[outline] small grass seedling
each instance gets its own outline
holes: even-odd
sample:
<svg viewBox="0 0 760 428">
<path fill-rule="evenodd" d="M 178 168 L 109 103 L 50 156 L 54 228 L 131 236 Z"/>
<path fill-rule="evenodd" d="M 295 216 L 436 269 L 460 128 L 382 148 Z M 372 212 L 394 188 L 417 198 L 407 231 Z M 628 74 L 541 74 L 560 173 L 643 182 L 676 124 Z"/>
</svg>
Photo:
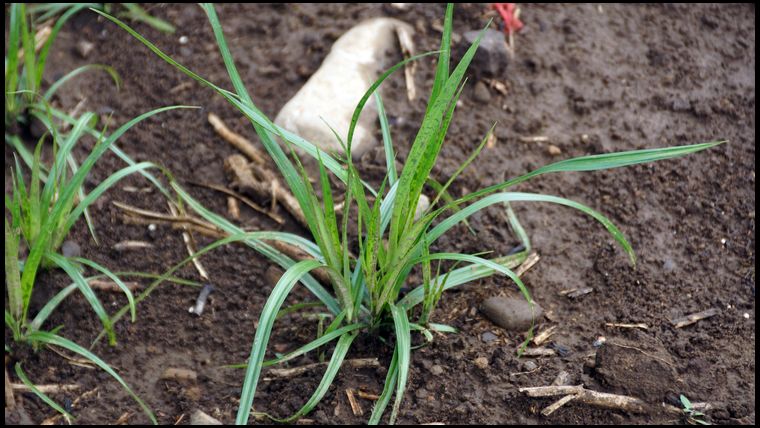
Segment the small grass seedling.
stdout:
<svg viewBox="0 0 760 428">
<path fill-rule="evenodd" d="M 687 419 L 690 424 L 711 425 L 711 424 L 703 420 L 705 414 L 694 409 L 692 404 L 685 395 L 681 394 L 679 398 L 683 406 L 683 412 Z"/>
<path fill-rule="evenodd" d="M 243 425 L 248 422 L 262 368 L 290 360 L 336 341 L 321 383 L 302 408 L 286 418 L 270 416 L 274 421 L 291 422 L 311 411 L 327 393 L 355 338 L 361 333 L 380 335 L 394 348 L 384 387 L 368 421 L 378 424 L 395 393 L 395 399 L 388 422 L 396 421 L 409 376 L 413 330 L 432 338 L 430 331 L 449 332 L 454 329 L 428 321 L 443 291 L 499 272 L 513 280 L 529 303 L 533 302 L 527 289 L 512 269 L 526 258 L 530 244 L 525 233 L 507 206 L 510 220 L 526 249 L 513 255 L 488 259 L 476 255 L 444 252 L 434 253 L 429 249 L 439 237 L 475 213 L 490 206 L 522 201 L 549 202 L 578 209 L 603 224 L 635 264 L 634 250 L 617 227 L 602 214 L 577 202 L 551 195 L 502 191 L 542 174 L 569 171 L 593 171 L 673 158 L 713 147 L 721 142 L 578 157 L 554 163 L 523 175 L 455 199 L 446 196 L 449 185 L 477 155 L 488 140 L 492 127 L 473 154 L 443 186 L 432 186 L 438 195 L 429 209 L 416 217 L 417 204 L 438 157 L 464 83 L 464 74 L 481 40 L 477 39 L 451 71 L 450 60 L 453 5 L 447 7 L 440 51 L 406 59 L 382 74 L 359 100 L 347 136 L 334 135 L 345 149 L 343 155 L 333 155 L 272 122 L 256 107 L 237 71 L 213 5 L 203 3 L 235 92 L 219 87 L 186 68 L 117 18 L 103 14 L 177 69 L 216 91 L 249 119 L 261 141 L 279 169 L 305 215 L 312 240 L 281 232 L 246 232 L 201 205 L 176 183 L 171 185 L 190 208 L 231 235 L 199 251 L 197 255 L 224 244 L 242 241 L 285 269 L 264 306 L 256 329 L 246 370 L 236 422 Z M 434 82 L 424 118 L 401 171 L 396 172 L 394 150 L 381 100 L 375 92 L 387 77 L 408 62 L 437 52 L 438 59 Z M 333 321 L 317 339 L 292 352 L 273 360 L 263 361 L 273 326 L 288 295 L 299 282 L 305 286 L 333 316 Z M 352 161 L 351 151 L 354 129 L 364 107 L 373 94 L 378 102 L 388 173 L 379 190 L 364 182 Z M 344 214 L 354 205 L 359 216 L 353 225 L 348 214 L 339 220 L 334 210 L 337 199 L 328 174 L 332 174 L 344 184 Z M 293 148 L 297 146 L 319 162 L 319 177 L 313 186 Z M 275 249 L 268 241 L 279 240 L 299 247 L 314 259 L 295 261 Z M 412 270 L 420 266 L 424 281 L 402 297 L 401 293 Z M 442 260 L 468 264 L 442 273 L 440 264 L 434 274 L 431 264 Z M 320 268 L 328 274 L 330 292 L 309 273 Z M 275 135 L 283 141 L 291 156 L 274 140 Z M 349 243 L 349 227 L 358 239 Z"/>
</svg>

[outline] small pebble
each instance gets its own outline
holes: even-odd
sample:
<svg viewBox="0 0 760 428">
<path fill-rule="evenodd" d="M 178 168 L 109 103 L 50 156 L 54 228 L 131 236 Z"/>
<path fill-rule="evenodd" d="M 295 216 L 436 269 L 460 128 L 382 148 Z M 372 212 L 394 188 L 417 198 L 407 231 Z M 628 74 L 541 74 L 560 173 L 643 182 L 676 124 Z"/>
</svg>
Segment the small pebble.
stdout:
<svg viewBox="0 0 760 428">
<path fill-rule="evenodd" d="M 178 381 L 195 381 L 197 378 L 197 374 L 194 370 L 179 368 L 167 368 L 163 373 L 160 378 L 162 379 Z"/>
<path fill-rule="evenodd" d="M 442 375 L 444 373 L 444 369 L 439 365 L 433 365 L 430 369 L 430 371 L 433 375 L 438 376 Z"/>
<path fill-rule="evenodd" d="M 485 370 L 488 367 L 489 363 L 487 358 L 483 357 L 479 357 L 474 360 L 475 365 L 481 369 Z"/>
<path fill-rule="evenodd" d="M 557 156 L 561 154 L 562 152 L 560 148 L 555 145 L 551 144 L 549 144 L 547 148 L 547 152 L 552 156 Z"/>
<path fill-rule="evenodd" d="M 606 339 L 604 336 L 599 336 L 593 343 L 593 347 L 598 348 L 600 347 L 605 343 Z"/>
<path fill-rule="evenodd" d="M 498 336 L 493 333 L 489 331 L 483 333 L 481 337 L 482 341 L 486 343 L 488 343 L 498 339 Z"/>
<path fill-rule="evenodd" d="M 80 41 L 76 44 L 76 50 L 79 55 L 84 59 L 86 59 L 92 51 L 93 50 L 95 46 L 93 43 L 84 40 Z"/>
<path fill-rule="evenodd" d="M 504 329 L 523 332 L 529 329 L 533 323 L 534 319 L 538 321 L 543 314 L 542 308 L 536 303 L 533 304 L 533 310 L 531 310 L 531 306 L 523 297 L 508 297 L 496 296 L 485 300 L 482 304 L 481 310 L 488 319 Z"/>
<path fill-rule="evenodd" d="M 560 344 L 556 342 L 553 342 L 547 346 L 552 349 L 553 349 L 557 352 L 560 357 L 564 357 L 570 354 L 571 353 L 570 349 L 561 344 Z"/>
<path fill-rule="evenodd" d="M 78 257 L 81 255 L 81 247 L 75 242 L 71 240 L 66 240 L 61 247 L 62 255 L 67 258 Z"/>
<path fill-rule="evenodd" d="M 747 313 L 744 313 L 743 316 L 745 319 L 749 319 L 750 317 L 751 316 Z"/>
<path fill-rule="evenodd" d="M 523 364 L 523 370 L 528 372 L 531 371 L 535 370 L 538 366 L 534 361 L 529 361 L 531 360 L 527 361 Z"/>
<path fill-rule="evenodd" d="M 473 96 L 476 101 L 483 103 L 487 103 L 491 100 L 491 96 L 489 91 L 486 85 L 481 81 L 480 81 L 475 84 Z"/>
<path fill-rule="evenodd" d="M 190 418 L 190 425 L 224 425 L 220 421 L 199 410 L 195 410 L 197 411 L 193 412 Z"/>
<path fill-rule="evenodd" d="M 187 44 L 189 40 L 187 36 L 181 36 L 179 39 L 179 43 L 182 44 Z"/>
</svg>

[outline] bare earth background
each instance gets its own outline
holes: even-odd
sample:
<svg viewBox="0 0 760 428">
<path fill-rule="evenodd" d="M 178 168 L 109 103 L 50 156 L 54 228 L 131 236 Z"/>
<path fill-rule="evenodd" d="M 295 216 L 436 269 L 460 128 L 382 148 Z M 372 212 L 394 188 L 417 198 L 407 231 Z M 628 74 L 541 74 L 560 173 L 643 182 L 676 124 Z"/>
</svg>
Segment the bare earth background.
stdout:
<svg viewBox="0 0 760 428">
<path fill-rule="evenodd" d="M 655 405 L 682 394 L 714 407 L 707 414 L 712 423 L 755 423 L 755 9 L 753 5 L 621 6 L 523 4 L 521 17 L 527 27 L 516 36 L 516 51 L 504 79 L 507 95 L 491 90 L 489 101 L 477 101 L 468 83 L 433 175 L 443 182 L 462 164 L 495 120 L 497 141 L 466 171 L 451 191 L 456 197 L 560 159 L 583 155 L 729 139 L 730 143 L 681 159 L 603 172 L 545 176 L 515 189 L 576 199 L 609 216 L 629 238 L 640 260 L 635 269 L 598 223 L 570 209 L 542 204 L 519 204 L 515 208 L 542 260 L 523 277 L 534 297 L 547 312 L 538 329 L 559 326 L 551 341 L 569 351 L 563 357 L 517 359 L 514 350 L 524 337 L 501 330 L 476 310 L 484 298 L 517 290 L 506 278 L 485 279 L 445 294 L 433 320 L 462 329 L 414 353 L 410 380 L 398 422 L 562 424 L 681 423 L 683 419 L 660 411 L 641 415 L 596 409 L 572 402 L 546 418 L 539 412 L 553 400 L 525 398 L 517 388 L 548 385 L 562 369 L 570 373 L 572 383 L 601 391 L 636 395 Z M 206 313 L 200 319 L 186 312 L 197 296 L 197 289 L 165 284 L 138 306 L 138 321 L 117 323 L 118 347 L 99 344 L 93 350 L 118 370 L 165 424 L 187 423 L 192 410 L 200 409 L 228 423 L 233 423 L 244 372 L 218 367 L 246 360 L 259 312 L 278 277 L 267 261 L 246 247 L 222 247 L 203 259 L 216 287 Z M 115 126 L 149 109 L 176 104 L 199 105 L 204 109 L 169 112 L 148 120 L 125 135 L 118 145 L 136 159 L 161 163 L 180 179 L 225 184 L 222 161 L 235 151 L 215 134 L 205 118 L 209 111 L 220 115 L 233 129 L 255 140 L 252 127 L 218 96 L 190 81 L 112 24 L 85 11 L 66 25 L 54 46 L 46 76 L 49 83 L 80 64 L 99 63 L 114 66 L 125 81 L 119 92 L 103 74 L 78 79 L 56 101 L 66 111 L 85 98 L 86 108 L 104 115 L 112 113 Z M 216 6 L 234 57 L 255 102 L 272 118 L 318 67 L 337 37 L 362 19 L 388 14 L 414 24 L 419 51 L 438 49 L 444 5 L 415 5 L 403 12 L 386 5 L 230 5 Z M 144 226 L 125 225 L 112 200 L 163 211 L 166 204 L 157 192 L 127 193 L 123 185 L 146 187 L 147 181 L 132 176 L 104 196 L 92 210 L 102 243 L 96 247 L 82 222 L 71 233 L 85 256 L 116 271 L 137 270 L 160 273 L 186 256 L 180 233 L 167 227 L 150 234 Z M 72 409 L 80 424 L 110 424 L 124 415 L 128 424 L 148 422 L 137 406 L 104 372 L 75 366 L 49 350 L 35 354 L 21 348 L 15 354 L 34 383 L 80 383 L 80 392 L 53 397 L 63 404 L 98 386 L 98 390 Z M 204 13 L 194 5 L 149 6 L 150 13 L 174 23 L 179 32 L 170 37 L 136 22 L 134 27 L 188 67 L 224 87 L 231 87 Z M 384 96 L 399 157 L 403 161 L 421 119 L 434 72 L 434 60 L 422 60 L 415 80 L 423 97 L 409 104 L 400 72 L 384 85 Z M 361 399 L 365 417 L 353 415 L 344 390 L 349 387 L 380 393 L 385 370 L 344 368 L 320 405 L 307 418 L 321 424 L 365 423 L 373 402 Z M 472 217 L 473 236 L 463 226 L 439 240 L 435 250 L 507 253 L 517 242 L 499 208 Z M 320 371 L 285 381 L 260 382 L 254 409 L 285 417 L 299 409 L 319 382 Z M 65 302 L 46 327 L 65 324 L 62 335 L 87 346 L 99 331 L 99 321 L 78 294 Z M 316 324 L 293 314 L 278 322 L 271 344 L 279 352 L 292 350 L 315 336 Z M 456 5 L 454 32 L 480 29 L 487 21 L 487 5 Z M 37 306 L 69 282 L 63 273 L 52 272 L 39 276 Z M 387 366 L 391 350 L 378 340 L 360 340 L 349 357 L 379 356 Z M 381 149 L 366 154 L 361 163 L 369 181 L 379 183 L 385 167 Z M 225 196 L 187 184 L 193 196 L 218 213 L 227 213 Z M 194 384 L 157 380 L 167 366 L 196 370 L 199 376 Z M 670 319 L 715 307 L 720 315 L 677 330 Z M 35 424 L 55 414 L 32 395 L 24 395 L 23 406 Z M 123 164 L 109 153 L 95 168 L 87 185 L 91 187 Z M 124 239 L 152 241 L 154 250 L 118 253 L 110 247 Z M 270 220 L 244 207 L 242 224 L 263 229 L 281 228 Z M 593 367 L 594 340 L 606 336 L 607 365 Z M 594 292 L 574 301 L 558 293 L 563 289 L 593 286 Z M 519 137 L 546 135 L 562 154 L 550 155 L 547 143 L 523 143 Z M 606 327 L 605 323 L 646 323 L 650 329 L 642 331 Z M 97 44 L 85 60 L 74 50 L 80 39 Z M 126 302 L 120 295 L 102 294 L 101 298 L 115 310 Z M 297 290 L 288 303 L 311 299 L 304 290 Z M 283 230 L 306 234 L 283 212 L 289 223 Z M 76 152 L 82 160 L 94 142 L 88 140 Z M 317 361 L 312 355 L 291 362 L 295 367 Z M 200 280 L 191 266 L 182 270 L 180 276 Z M 17 413 L 6 414 L 6 424 L 24 421 Z M 489 360 L 485 369 L 473 363 L 480 356 Z M 6 166 L 13 157 L 6 145 Z"/>
</svg>

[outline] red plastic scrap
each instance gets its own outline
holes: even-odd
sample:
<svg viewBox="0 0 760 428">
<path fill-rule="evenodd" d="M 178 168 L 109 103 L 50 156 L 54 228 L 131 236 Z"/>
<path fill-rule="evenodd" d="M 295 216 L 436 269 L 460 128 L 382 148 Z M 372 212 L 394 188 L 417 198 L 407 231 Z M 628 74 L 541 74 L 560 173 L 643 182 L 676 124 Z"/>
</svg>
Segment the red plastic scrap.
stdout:
<svg viewBox="0 0 760 428">
<path fill-rule="evenodd" d="M 519 19 L 519 9 L 515 3 L 493 3 L 493 7 L 501 16 L 504 21 L 505 26 L 504 29 L 505 33 L 509 34 L 513 34 L 521 29 L 524 25 Z"/>
</svg>

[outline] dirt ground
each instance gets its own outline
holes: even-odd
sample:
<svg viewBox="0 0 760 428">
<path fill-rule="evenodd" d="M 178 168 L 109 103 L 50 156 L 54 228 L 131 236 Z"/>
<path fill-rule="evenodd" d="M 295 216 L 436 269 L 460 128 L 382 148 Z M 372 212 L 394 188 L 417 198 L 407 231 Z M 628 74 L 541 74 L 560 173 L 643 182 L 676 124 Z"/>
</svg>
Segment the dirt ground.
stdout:
<svg viewBox="0 0 760 428">
<path fill-rule="evenodd" d="M 545 204 L 516 204 L 515 209 L 542 260 L 522 277 L 545 312 L 537 331 L 557 326 L 550 341 L 559 356 L 517 359 L 515 349 L 525 337 L 497 328 L 477 310 L 484 298 L 517 290 L 504 278 L 485 279 L 445 294 L 433 318 L 462 330 L 414 352 L 408 389 L 399 414 L 399 423 L 492 424 L 680 424 L 686 418 L 661 409 L 680 395 L 712 405 L 705 418 L 713 423 L 754 424 L 755 418 L 755 5 L 622 6 L 522 4 L 524 28 L 516 37 L 514 54 L 505 77 L 506 95 L 492 88 L 487 98 L 474 96 L 474 80 L 466 87 L 433 175 L 444 182 L 469 155 L 495 121 L 496 145 L 486 150 L 451 189 L 456 197 L 566 157 L 729 139 L 730 143 L 680 159 L 608 171 L 547 175 L 514 188 L 575 199 L 607 215 L 630 240 L 639 259 L 635 269 L 599 223 L 573 210 Z M 202 317 L 187 313 L 199 290 L 171 284 L 162 285 L 137 308 L 138 322 L 120 321 L 116 326 L 118 346 L 99 343 L 93 351 L 118 370 L 164 424 L 188 424 L 190 413 L 198 408 L 228 424 L 234 422 L 244 372 L 220 367 L 247 359 L 260 311 L 278 276 L 266 260 L 245 246 L 226 246 L 202 258 L 216 288 Z M 203 109 L 165 112 L 133 128 L 118 145 L 135 159 L 163 164 L 180 180 L 224 184 L 223 160 L 236 151 L 217 136 L 205 118 L 210 111 L 219 115 L 236 131 L 255 139 L 251 125 L 225 101 L 173 69 L 115 26 L 86 11 L 67 24 L 55 44 L 45 76 L 48 83 L 79 65 L 98 63 L 114 66 L 124 80 L 118 92 L 106 76 L 93 74 L 72 82 L 55 102 L 66 111 L 85 98 L 85 107 L 121 124 L 150 109 L 173 104 L 198 105 Z M 336 38 L 363 18 L 390 15 L 414 24 L 419 51 L 437 50 L 445 6 L 416 4 L 404 12 L 388 5 L 228 5 L 216 6 L 234 58 L 256 103 L 271 119 L 319 66 Z M 82 222 L 70 234 L 85 256 L 116 271 L 162 272 L 187 256 L 180 232 L 166 226 L 150 233 L 145 226 L 125 224 L 113 202 L 166 211 L 159 192 L 127 192 L 125 186 L 147 187 L 145 179 L 129 176 L 91 208 L 102 245 L 96 246 Z M 49 349 L 36 353 L 11 343 L 13 355 L 35 383 L 78 383 L 79 391 L 53 396 L 60 404 L 78 400 L 72 412 L 82 424 L 147 423 L 147 418 L 114 380 L 102 371 L 76 366 Z M 150 12 L 177 25 L 177 34 L 169 36 L 136 22 L 133 26 L 185 65 L 223 87 L 231 87 L 204 13 L 195 5 L 150 6 Z M 539 413 L 556 399 L 525 397 L 517 388 L 550 385 L 561 371 L 567 371 L 570 383 L 599 391 L 637 396 L 653 406 L 643 414 L 601 409 L 572 401 L 546 418 Z M 421 60 L 415 80 L 422 98 L 409 103 L 401 72 L 385 83 L 383 95 L 402 162 L 423 115 L 434 71 L 434 60 Z M 366 422 L 373 402 L 359 398 L 365 416 L 353 414 L 345 390 L 351 388 L 380 393 L 385 369 L 343 369 L 323 400 L 303 423 L 342 424 Z M 491 208 L 472 217 L 473 236 L 463 225 L 440 239 L 434 249 L 470 253 L 490 250 L 503 255 L 517 244 L 501 209 Z M 260 382 L 254 409 L 285 417 L 301 408 L 322 377 L 318 370 L 296 378 Z M 88 346 L 100 330 L 99 322 L 82 296 L 73 295 L 59 309 L 45 327 L 65 326 L 61 335 Z M 276 324 L 270 347 L 280 353 L 294 349 L 315 336 L 316 323 L 290 314 Z M 484 26 L 488 19 L 487 5 L 456 5 L 453 30 L 458 34 Z M 56 414 L 34 396 L 22 396 L 26 415 L 6 412 L 6 423 L 40 422 Z M 35 309 L 69 281 L 60 271 L 41 274 L 35 292 Z M 306 234 L 288 215 L 285 227 L 243 207 L 241 225 Z M 349 358 L 377 356 L 387 366 L 392 350 L 374 338 L 358 339 Z M 185 183 L 191 194 L 217 213 L 226 214 L 226 196 Z M 360 163 L 370 182 L 378 183 L 385 167 L 381 149 L 367 153 Z M 87 183 L 90 188 L 124 164 L 110 153 L 99 162 Z M 168 366 L 195 370 L 198 380 L 185 383 L 158 379 Z M 717 316 L 677 329 L 670 320 L 711 308 L 720 310 Z M 151 241 L 153 249 L 118 252 L 111 246 L 124 239 Z M 81 39 L 95 43 L 95 49 L 84 59 L 74 49 Z M 99 295 L 114 311 L 126 302 L 120 294 Z M 562 290 L 592 286 L 594 292 L 572 300 Z M 307 291 L 297 289 L 288 303 L 310 300 Z M 611 323 L 644 323 L 648 329 L 609 327 Z M 292 368 L 317 361 L 314 355 L 292 361 Z M 181 277 L 200 280 L 190 265 L 180 272 Z M 88 140 L 76 152 L 82 160 L 93 142 Z M 547 136 L 550 142 L 524 142 L 531 136 Z M 607 340 L 598 350 L 594 345 L 601 335 Z M 13 157 L 6 145 L 5 167 Z M 550 154 L 549 143 L 562 153 Z"/>
</svg>

